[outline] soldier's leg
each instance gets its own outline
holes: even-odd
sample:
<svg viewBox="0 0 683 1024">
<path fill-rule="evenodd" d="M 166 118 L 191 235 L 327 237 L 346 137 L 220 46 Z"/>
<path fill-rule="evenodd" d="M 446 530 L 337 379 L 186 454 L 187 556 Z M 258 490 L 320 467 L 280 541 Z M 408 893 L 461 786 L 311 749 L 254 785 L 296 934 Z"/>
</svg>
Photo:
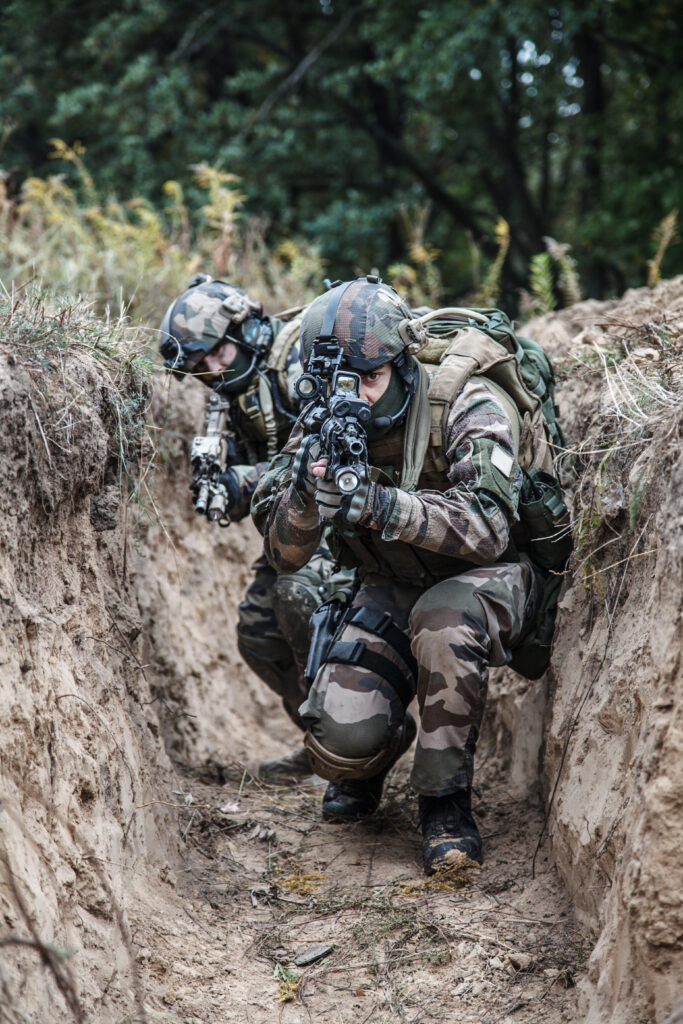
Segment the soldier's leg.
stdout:
<svg viewBox="0 0 683 1024">
<path fill-rule="evenodd" d="M 305 688 L 291 648 L 282 634 L 273 608 L 274 592 L 277 575 L 262 556 L 254 564 L 255 575 L 239 608 L 239 618 L 237 630 L 239 651 L 246 663 L 282 700 L 285 709 L 292 720 L 301 728 L 298 712 L 299 705 L 305 696 Z"/>
<path fill-rule="evenodd" d="M 306 690 L 303 679 L 308 657 L 310 642 L 310 622 L 313 612 L 323 603 L 343 590 L 350 595 L 354 574 L 347 570 L 335 571 L 335 560 L 327 547 L 322 544 L 306 566 L 294 573 L 279 574 L 273 585 L 272 608 L 281 634 L 291 649 L 302 679 L 302 690 L 300 702 L 305 698 Z"/>
<path fill-rule="evenodd" d="M 415 732 L 414 722 L 405 712 L 415 691 L 416 671 L 407 634 L 409 608 L 423 590 L 399 585 L 385 577 L 369 576 L 362 582 L 331 649 L 326 663 L 320 670 L 300 711 L 308 730 L 305 741 L 314 770 L 330 782 L 323 803 L 325 817 L 337 820 L 359 817 L 374 810 L 380 799 L 383 780 L 389 768 L 411 743 Z"/>
<path fill-rule="evenodd" d="M 297 726 L 303 727 L 297 711 L 307 692 L 304 676 L 310 640 L 309 628 L 311 615 L 320 604 L 341 589 L 351 590 L 352 574 L 347 571 L 334 572 L 334 558 L 326 547 L 321 547 L 312 560 L 297 573 L 277 575 L 263 556 L 254 563 L 256 574 L 239 609 L 238 646 L 243 658 L 256 673 L 282 700 L 284 708 Z M 259 774 L 274 780 L 303 777 L 312 774 L 308 758 L 303 747 L 284 757 L 262 762 L 259 766 Z"/>
<path fill-rule="evenodd" d="M 473 859 L 481 860 L 481 841 L 471 816 L 470 801 L 474 754 L 486 698 L 489 665 L 504 666 L 532 621 L 539 587 L 533 568 L 524 562 L 475 569 L 435 585 L 423 594 L 412 609 L 410 624 L 413 651 L 418 665 L 418 694 L 420 725 L 411 782 L 420 796 L 426 869 L 433 870 L 451 850 L 462 851 Z"/>
</svg>

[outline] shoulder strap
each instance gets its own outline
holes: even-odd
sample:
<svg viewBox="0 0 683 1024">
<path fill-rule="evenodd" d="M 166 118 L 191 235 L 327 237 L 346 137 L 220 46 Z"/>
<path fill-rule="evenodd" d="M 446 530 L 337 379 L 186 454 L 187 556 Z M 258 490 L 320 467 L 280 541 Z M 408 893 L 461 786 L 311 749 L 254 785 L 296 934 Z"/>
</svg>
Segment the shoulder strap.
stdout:
<svg viewBox="0 0 683 1024">
<path fill-rule="evenodd" d="M 428 395 L 431 413 L 430 444 L 437 458 L 444 453 L 443 433 L 448 410 L 469 379 L 476 376 L 498 400 L 511 423 L 516 452 L 520 453 L 520 447 L 523 431 L 524 414 L 510 390 L 500 383 L 501 378 L 507 382 L 517 374 L 517 363 L 515 356 L 494 340 L 475 328 L 467 327 L 457 333 L 442 358 L 441 364 L 431 375 Z"/>
</svg>

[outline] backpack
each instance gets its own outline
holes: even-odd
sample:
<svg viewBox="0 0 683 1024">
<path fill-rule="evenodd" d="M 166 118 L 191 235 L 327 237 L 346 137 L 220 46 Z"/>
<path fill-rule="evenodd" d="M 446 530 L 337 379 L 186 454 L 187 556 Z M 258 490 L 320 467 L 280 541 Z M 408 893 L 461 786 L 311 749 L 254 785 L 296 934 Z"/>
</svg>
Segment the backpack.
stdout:
<svg viewBox="0 0 683 1024">
<path fill-rule="evenodd" d="M 498 309 L 446 308 L 421 317 L 430 341 L 416 356 L 430 371 L 429 401 L 432 412 L 431 446 L 439 449 L 445 417 L 453 400 L 470 377 L 475 376 L 493 392 L 511 421 L 520 466 L 524 475 L 519 504 L 519 520 L 511 527 L 511 537 L 518 549 L 526 551 L 541 570 L 542 585 L 531 629 L 512 654 L 511 666 L 529 678 L 538 678 L 548 667 L 558 600 L 566 566 L 572 547 L 570 520 L 554 466 L 554 450 L 565 446 L 554 391 L 555 379 L 550 361 L 539 344 L 517 335 L 507 315 Z"/>
</svg>

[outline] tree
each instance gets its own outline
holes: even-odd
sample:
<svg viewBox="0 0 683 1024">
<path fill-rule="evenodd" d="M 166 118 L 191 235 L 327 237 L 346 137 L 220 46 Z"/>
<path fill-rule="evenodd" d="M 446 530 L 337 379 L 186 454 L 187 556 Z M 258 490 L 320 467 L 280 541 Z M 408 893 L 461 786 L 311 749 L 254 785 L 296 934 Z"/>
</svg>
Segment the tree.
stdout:
<svg viewBox="0 0 683 1024">
<path fill-rule="evenodd" d="M 513 8 L 493 0 L 434 0 L 420 9 L 408 1 L 288 0 L 235 0 L 208 8 L 192 0 L 126 0 L 114 9 L 99 1 L 10 0 L 0 16 L 0 119 L 7 135 L 0 158 L 16 186 L 27 173 L 49 173 L 47 140 L 53 135 L 86 144 L 88 165 L 101 188 L 158 199 L 165 179 L 177 178 L 191 190 L 191 164 L 217 161 L 240 176 L 252 210 L 269 219 L 273 237 L 295 234 L 319 238 L 334 277 L 385 265 L 403 256 L 401 210 L 431 205 L 426 240 L 441 251 L 441 268 L 451 298 L 472 290 L 472 245 L 487 259 L 495 254 L 494 227 L 501 214 L 510 225 L 510 250 L 504 269 L 504 303 L 513 308 L 531 260 L 549 235 L 573 246 L 590 293 L 597 295 L 643 280 L 650 230 L 679 202 L 683 141 L 680 132 L 683 78 L 677 51 L 677 6 L 668 0 L 647 6 L 640 0 L 608 4 L 530 0 Z M 679 269 L 680 254 L 671 252 L 669 270 Z"/>
</svg>

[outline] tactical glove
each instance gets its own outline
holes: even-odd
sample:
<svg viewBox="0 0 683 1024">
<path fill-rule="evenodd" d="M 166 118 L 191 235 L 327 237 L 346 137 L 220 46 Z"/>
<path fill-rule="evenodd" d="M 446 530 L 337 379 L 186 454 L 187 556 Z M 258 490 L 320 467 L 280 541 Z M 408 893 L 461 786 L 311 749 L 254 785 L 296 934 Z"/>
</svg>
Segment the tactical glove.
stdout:
<svg viewBox="0 0 683 1024">
<path fill-rule="evenodd" d="M 234 508 L 238 501 L 240 496 L 240 481 L 237 473 L 234 468 L 228 468 L 219 476 L 219 482 L 225 487 L 227 494 L 227 510 L 230 511 Z"/>
<path fill-rule="evenodd" d="M 302 495 L 313 496 L 316 491 L 316 479 L 313 475 L 310 464 L 319 457 L 320 447 L 317 436 L 312 435 L 304 439 L 295 457 L 292 467 L 292 475 L 291 482 L 295 489 Z"/>
<path fill-rule="evenodd" d="M 340 525 L 358 523 L 365 509 L 370 489 L 370 481 L 366 478 L 362 480 L 356 491 L 351 494 L 346 494 L 339 491 L 333 479 L 327 480 L 318 478 L 316 482 L 315 499 L 319 516 L 323 519 L 331 520 Z"/>
</svg>

